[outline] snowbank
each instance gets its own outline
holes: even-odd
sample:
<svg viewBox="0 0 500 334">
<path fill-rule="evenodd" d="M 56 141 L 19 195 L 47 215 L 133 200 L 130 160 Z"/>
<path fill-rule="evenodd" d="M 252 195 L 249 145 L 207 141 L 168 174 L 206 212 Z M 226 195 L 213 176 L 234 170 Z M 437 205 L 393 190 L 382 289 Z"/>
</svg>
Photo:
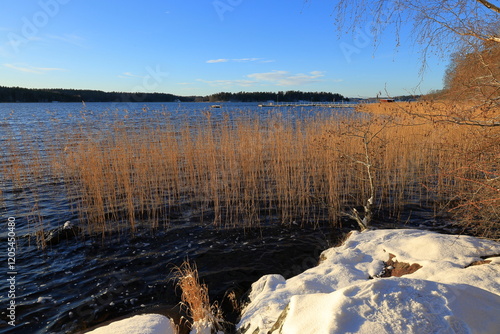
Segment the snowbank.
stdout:
<svg viewBox="0 0 500 334">
<path fill-rule="evenodd" d="M 420 333 L 424 332 L 485 333 L 498 333 L 500 328 L 500 253 L 500 243 L 466 236 L 444 235 L 428 231 L 410 230 L 369 230 L 361 233 L 355 231 L 342 246 L 326 250 L 322 255 L 322 261 L 318 266 L 287 280 L 279 275 L 266 275 L 252 285 L 250 304 L 245 307 L 238 327 L 241 333 L 327 333 Z M 403 277 L 379 278 L 384 271 L 384 263 L 390 258 L 401 263 L 415 264 L 416 271 Z M 491 257 L 489 264 L 470 265 L 486 258 Z"/>
<path fill-rule="evenodd" d="M 86 334 L 172 334 L 176 333 L 174 330 L 174 326 L 170 319 L 162 315 L 156 314 L 145 314 L 143 315 L 137 315 L 133 317 L 114 322 L 106 326 L 100 327 Z"/>
<path fill-rule="evenodd" d="M 425 280 L 401 278 L 387 278 L 353 285 L 329 294 L 313 294 L 293 296 L 290 301 L 288 313 L 279 332 L 290 334 L 295 333 L 299 334 L 310 333 L 321 334 L 340 333 L 469 333 L 469 329 L 482 333 L 498 333 L 500 326 L 498 315 L 500 311 L 500 297 L 490 292 L 464 284 L 443 284 Z"/>
</svg>

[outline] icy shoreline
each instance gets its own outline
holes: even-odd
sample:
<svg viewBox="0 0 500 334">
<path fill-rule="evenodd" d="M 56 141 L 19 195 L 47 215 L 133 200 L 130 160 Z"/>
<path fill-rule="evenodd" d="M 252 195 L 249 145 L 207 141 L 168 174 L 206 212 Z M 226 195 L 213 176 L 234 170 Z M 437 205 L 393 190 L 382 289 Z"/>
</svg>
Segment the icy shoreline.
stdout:
<svg viewBox="0 0 500 334">
<path fill-rule="evenodd" d="M 280 275 L 266 275 L 253 284 L 249 304 L 244 308 L 237 329 L 241 334 L 272 333 L 418 333 L 426 332 L 459 333 L 498 333 L 500 326 L 500 243 L 467 236 L 444 235 L 433 232 L 417 230 L 369 230 L 364 232 L 353 232 L 341 246 L 328 249 L 322 253 L 319 265 L 287 280 Z M 123 330 L 127 333 L 172 333 L 171 321 L 164 320 L 147 329 L 148 320 L 144 318 L 140 332 L 127 327 Z M 391 265 L 398 262 L 418 270 L 400 277 L 381 278 L 385 271 L 394 269 Z M 116 322 L 113 328 L 103 327 L 91 333 L 111 333 L 116 334 L 121 322 Z"/>
</svg>

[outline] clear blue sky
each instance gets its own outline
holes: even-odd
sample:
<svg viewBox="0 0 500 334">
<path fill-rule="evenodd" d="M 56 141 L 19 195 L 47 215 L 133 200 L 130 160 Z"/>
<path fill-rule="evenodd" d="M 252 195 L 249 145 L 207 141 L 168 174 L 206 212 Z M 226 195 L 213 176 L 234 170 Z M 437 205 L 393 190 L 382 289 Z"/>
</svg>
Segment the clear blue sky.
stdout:
<svg viewBox="0 0 500 334">
<path fill-rule="evenodd" d="M 0 4 L 0 85 L 36 88 L 71 88 L 137 92 L 163 92 L 181 95 L 206 95 L 222 91 L 268 91 L 291 90 L 336 92 L 350 97 L 375 96 L 378 92 L 387 90 L 392 96 L 413 93 L 426 93 L 433 89 L 440 89 L 447 61 L 431 58 L 423 79 L 418 75 L 421 64 L 420 56 L 410 39 L 403 38 L 401 47 L 396 49 L 393 35 L 381 36 L 383 42 L 377 49 L 373 49 L 373 38 L 363 31 L 357 40 L 349 35 L 339 39 L 332 16 L 334 1 L 324 0 L 147 0 L 140 1 L 108 0 L 38 0 L 34 1 L 2 0 Z"/>
</svg>

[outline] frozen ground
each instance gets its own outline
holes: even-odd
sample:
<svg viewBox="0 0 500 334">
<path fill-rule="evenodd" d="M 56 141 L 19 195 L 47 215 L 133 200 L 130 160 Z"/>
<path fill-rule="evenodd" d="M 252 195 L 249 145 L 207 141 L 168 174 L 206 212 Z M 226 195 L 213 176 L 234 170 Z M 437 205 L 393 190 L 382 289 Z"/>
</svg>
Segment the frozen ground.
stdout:
<svg viewBox="0 0 500 334">
<path fill-rule="evenodd" d="M 323 252 L 319 265 L 287 280 L 280 275 L 266 275 L 253 284 L 249 303 L 244 309 L 238 327 L 241 333 L 357 333 L 500 333 L 500 243 L 466 236 L 445 235 L 427 231 L 413 230 L 369 230 L 364 232 L 353 232 L 343 245 Z M 157 327 L 164 333 L 172 333 L 169 320 L 143 317 L 111 324 L 109 330 L 105 327 L 93 334 L 111 333 L 118 334 L 123 326 L 123 333 L 155 333 Z M 409 268 L 415 271 L 400 277 L 381 278 Z M 142 327 L 125 327 L 130 325 L 151 326 L 148 332 Z"/>
</svg>

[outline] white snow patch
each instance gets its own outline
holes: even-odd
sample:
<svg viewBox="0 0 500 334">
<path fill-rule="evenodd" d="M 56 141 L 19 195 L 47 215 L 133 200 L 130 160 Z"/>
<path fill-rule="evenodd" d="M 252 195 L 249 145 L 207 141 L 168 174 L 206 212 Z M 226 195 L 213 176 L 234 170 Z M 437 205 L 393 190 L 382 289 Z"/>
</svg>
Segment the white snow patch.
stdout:
<svg viewBox="0 0 500 334">
<path fill-rule="evenodd" d="M 253 284 L 249 297 L 251 302 L 243 310 L 241 321 L 237 326 L 243 333 L 268 333 L 286 308 L 287 312 L 276 333 L 410 333 L 499 333 L 500 317 L 500 243 L 466 236 L 444 235 L 428 231 L 410 230 L 369 230 L 362 232 L 353 232 L 351 236 L 342 246 L 326 250 L 322 255 L 323 263 L 287 280 L 280 275 L 266 275 Z M 137 316 L 116 322 L 88 333 L 95 334 L 139 334 L 174 334 L 174 325 L 167 317 L 151 314 Z M 382 271 L 384 261 L 389 260 L 389 253 L 393 254 L 398 262 L 419 263 L 423 268 L 401 277 L 369 279 Z M 199 322 L 194 324 L 192 334 L 204 334 L 212 331 L 209 323 Z M 468 266 L 473 262 L 482 260 L 488 255 L 492 263 L 473 266 Z"/>
<path fill-rule="evenodd" d="M 100 327 L 86 334 L 172 334 L 176 333 L 174 330 L 174 324 L 170 319 L 162 315 L 156 314 L 145 314 L 143 315 L 137 315 L 133 317 L 114 322 L 106 326 Z"/>
<path fill-rule="evenodd" d="M 282 333 L 292 334 L 315 333 L 357 333 L 361 334 L 386 333 L 469 333 L 471 328 L 478 333 L 498 333 L 500 323 L 498 319 L 500 312 L 500 296 L 484 290 L 463 284 L 443 284 L 425 280 L 402 278 L 383 278 L 353 285 L 329 294 L 319 294 L 297 295 L 291 298 L 288 314 L 282 328 Z"/>
<path fill-rule="evenodd" d="M 190 334 L 210 334 L 214 333 L 219 334 L 225 334 L 221 331 L 219 331 L 215 332 L 212 322 L 207 319 L 203 320 L 200 320 L 196 322 L 194 322 L 191 329 Z"/>
<path fill-rule="evenodd" d="M 284 309 L 289 305 L 289 310 L 282 326 L 281 333 L 401 333 L 444 332 L 467 333 L 472 332 L 497 333 L 500 326 L 500 269 L 497 257 L 489 264 L 466 267 L 473 262 L 481 260 L 481 256 L 500 254 L 500 243 L 466 236 L 444 235 L 428 231 L 412 230 L 368 230 L 363 232 L 354 232 L 342 246 L 326 250 L 321 256 L 325 259 L 321 264 L 287 280 L 279 275 L 266 275 L 253 284 L 249 303 L 243 311 L 241 320 L 237 327 L 245 333 L 268 333 Z M 389 253 L 394 254 L 396 261 L 421 264 L 422 268 L 401 278 L 369 279 L 382 271 L 384 261 L 389 260 Z"/>
</svg>

